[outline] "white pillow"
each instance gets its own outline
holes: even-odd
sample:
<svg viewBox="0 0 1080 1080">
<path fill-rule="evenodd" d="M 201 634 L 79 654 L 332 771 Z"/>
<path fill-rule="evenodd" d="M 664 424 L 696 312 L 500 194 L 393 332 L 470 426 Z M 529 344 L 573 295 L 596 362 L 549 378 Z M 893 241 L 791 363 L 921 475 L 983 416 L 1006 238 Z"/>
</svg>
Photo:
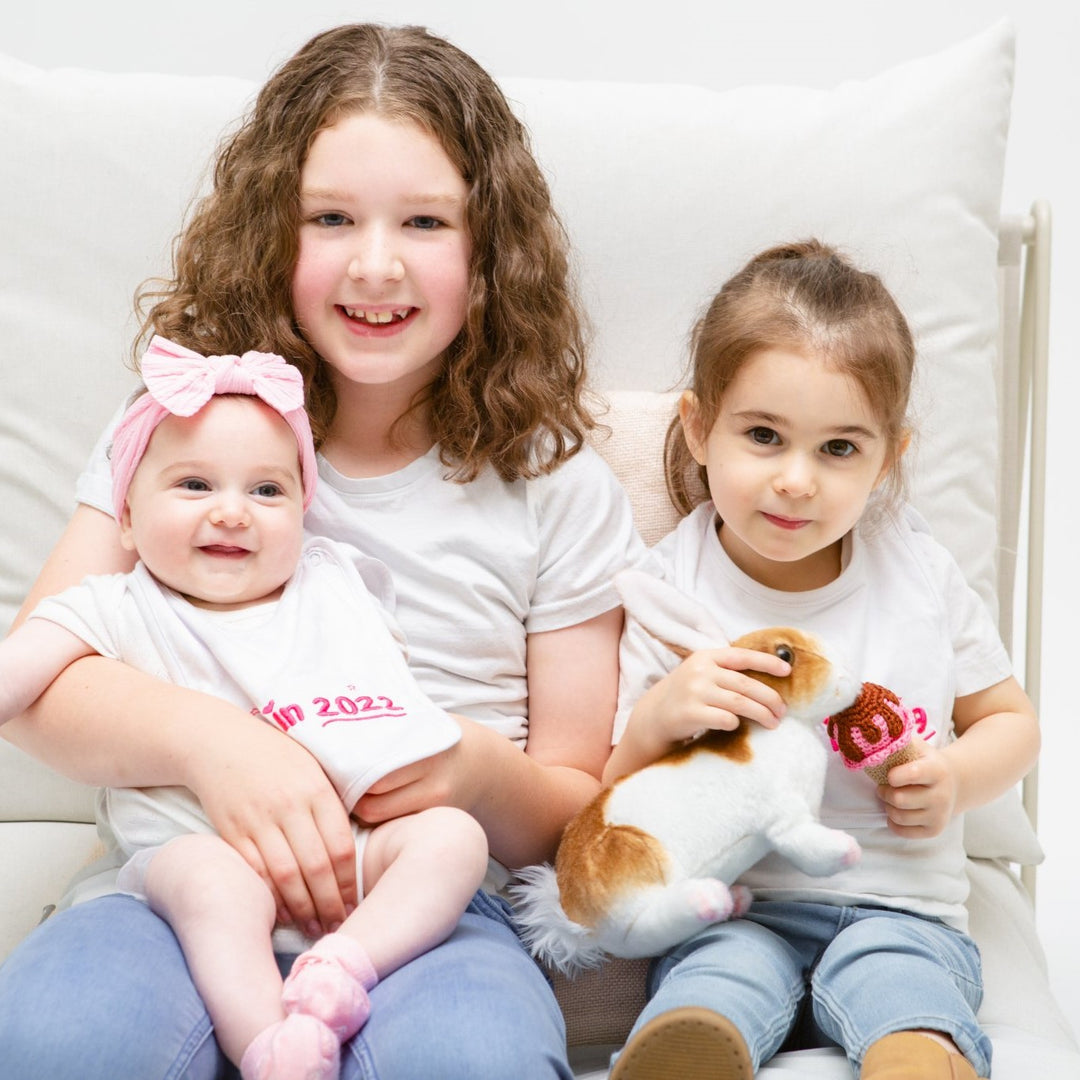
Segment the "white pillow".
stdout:
<svg viewBox="0 0 1080 1080">
<path fill-rule="evenodd" d="M 518 101 L 569 227 L 595 331 L 594 370 L 603 388 L 666 389 L 680 381 L 691 323 L 719 286 L 756 251 L 778 242 L 814 235 L 840 246 L 860 264 L 882 274 L 916 333 L 920 368 L 915 407 L 914 500 L 995 614 L 997 416 L 993 372 L 997 327 L 997 234 L 1013 74 L 1014 30 L 1006 20 L 948 50 L 830 90 L 755 85 L 718 93 L 702 88 L 503 80 L 508 93 Z"/>
<path fill-rule="evenodd" d="M 75 70 L 44 71 L 0 55 L 0 271 L 0 497 L 8 527 L 0 531 L 0 631 L 6 628 L 74 507 L 73 484 L 98 434 L 134 379 L 126 364 L 136 329 L 131 298 L 141 279 L 167 271 L 170 244 L 224 126 L 239 114 L 253 86 L 240 80 L 144 75 L 121 75 Z"/>
</svg>

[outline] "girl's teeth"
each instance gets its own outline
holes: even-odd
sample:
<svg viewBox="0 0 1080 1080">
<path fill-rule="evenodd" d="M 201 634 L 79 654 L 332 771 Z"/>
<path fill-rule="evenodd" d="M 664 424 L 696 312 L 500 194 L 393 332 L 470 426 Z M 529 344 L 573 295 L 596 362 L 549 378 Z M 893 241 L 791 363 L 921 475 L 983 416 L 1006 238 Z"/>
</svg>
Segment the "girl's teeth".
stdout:
<svg viewBox="0 0 1080 1080">
<path fill-rule="evenodd" d="M 345 307 L 348 317 L 360 320 L 372 325 L 386 325 L 395 319 L 402 320 L 408 315 L 409 309 L 401 309 L 393 311 L 371 312 Z"/>
</svg>

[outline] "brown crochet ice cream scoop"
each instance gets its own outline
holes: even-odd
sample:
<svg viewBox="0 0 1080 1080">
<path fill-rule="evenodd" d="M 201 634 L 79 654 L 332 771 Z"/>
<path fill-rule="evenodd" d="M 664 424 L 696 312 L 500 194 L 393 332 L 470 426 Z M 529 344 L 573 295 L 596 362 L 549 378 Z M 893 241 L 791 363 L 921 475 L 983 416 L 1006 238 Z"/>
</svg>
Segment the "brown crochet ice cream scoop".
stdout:
<svg viewBox="0 0 1080 1080">
<path fill-rule="evenodd" d="M 840 753 L 847 768 L 863 770 L 878 785 L 886 783 L 889 771 L 897 765 L 913 760 L 919 756 L 917 744 L 910 742 L 917 726 L 915 718 L 892 691 L 873 683 L 862 683 L 859 695 L 851 706 L 827 718 L 825 724 L 834 748 Z"/>
</svg>

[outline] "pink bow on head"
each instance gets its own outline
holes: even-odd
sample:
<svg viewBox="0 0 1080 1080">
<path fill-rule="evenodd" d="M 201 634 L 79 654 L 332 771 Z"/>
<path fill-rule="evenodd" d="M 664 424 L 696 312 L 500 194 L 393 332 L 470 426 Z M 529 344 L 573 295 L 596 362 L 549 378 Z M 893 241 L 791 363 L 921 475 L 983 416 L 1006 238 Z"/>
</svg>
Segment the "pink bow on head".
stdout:
<svg viewBox="0 0 1080 1080">
<path fill-rule="evenodd" d="M 300 371 L 276 354 L 250 351 L 240 356 L 231 355 L 206 357 L 157 335 L 153 337 L 139 367 L 147 390 L 127 410 L 114 431 L 111 452 L 114 513 L 120 520 L 132 477 L 158 424 L 168 415 L 192 417 L 215 396 L 226 394 L 253 395 L 283 416 L 297 438 L 304 493 L 303 509 L 307 510 L 313 496 L 317 472 L 314 445 L 304 403 L 304 384 Z"/>
<path fill-rule="evenodd" d="M 154 336 L 140 364 L 140 372 L 148 392 L 170 413 L 184 417 L 194 415 L 216 394 L 250 394 L 258 397 L 282 415 L 304 407 L 304 388 L 301 373 L 277 354 L 248 351 L 242 355 L 204 356 L 159 336 Z"/>
</svg>

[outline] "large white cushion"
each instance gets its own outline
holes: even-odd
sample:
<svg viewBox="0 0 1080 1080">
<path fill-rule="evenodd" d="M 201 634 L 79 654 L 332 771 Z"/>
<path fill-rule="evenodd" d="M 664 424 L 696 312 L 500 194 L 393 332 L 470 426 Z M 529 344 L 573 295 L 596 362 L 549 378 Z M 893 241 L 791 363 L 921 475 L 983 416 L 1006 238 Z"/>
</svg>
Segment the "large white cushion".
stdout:
<svg viewBox="0 0 1080 1080">
<path fill-rule="evenodd" d="M 950 49 L 830 91 L 753 85 L 721 93 L 698 88 L 576 84 L 507 80 L 503 85 L 520 103 L 568 224 L 595 329 L 594 368 L 603 387 L 663 390 L 680 379 L 692 320 L 721 283 L 755 252 L 775 242 L 815 235 L 841 246 L 859 263 L 881 273 L 913 325 L 921 358 L 915 411 L 917 433 L 915 500 L 992 608 L 994 595 L 996 418 L 993 372 L 998 317 L 996 284 L 997 230 L 1012 85 L 1014 37 L 1011 25 L 1005 21 Z"/>
<path fill-rule="evenodd" d="M 0 497 L 8 527 L 0 531 L 0 628 L 6 628 L 73 508 L 73 482 L 104 423 L 134 378 L 125 366 L 136 327 L 132 311 L 133 290 L 142 279 L 167 270 L 170 244 L 223 126 L 238 114 L 253 87 L 238 80 L 41 70 L 0 55 L 0 238 Z"/>
</svg>

